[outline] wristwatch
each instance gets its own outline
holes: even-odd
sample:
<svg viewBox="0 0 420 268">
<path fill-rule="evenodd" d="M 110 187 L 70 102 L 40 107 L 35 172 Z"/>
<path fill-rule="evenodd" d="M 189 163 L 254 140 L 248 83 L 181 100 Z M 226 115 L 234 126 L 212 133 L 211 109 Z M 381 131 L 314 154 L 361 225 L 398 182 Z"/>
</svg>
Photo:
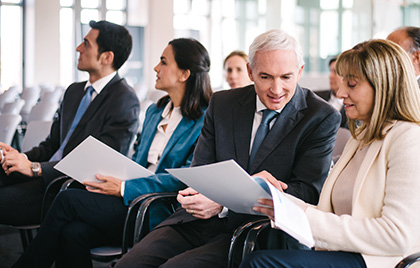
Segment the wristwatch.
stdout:
<svg viewBox="0 0 420 268">
<path fill-rule="evenodd" d="M 31 168 L 33 173 L 33 176 L 36 177 L 37 177 L 40 171 L 41 167 L 41 166 L 39 162 L 32 162 Z"/>
</svg>

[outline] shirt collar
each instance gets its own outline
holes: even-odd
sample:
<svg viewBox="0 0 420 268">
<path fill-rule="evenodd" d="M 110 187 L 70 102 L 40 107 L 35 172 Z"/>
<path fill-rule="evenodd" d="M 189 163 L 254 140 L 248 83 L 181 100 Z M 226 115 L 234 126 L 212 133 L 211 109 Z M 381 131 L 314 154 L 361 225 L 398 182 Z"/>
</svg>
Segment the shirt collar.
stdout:
<svg viewBox="0 0 420 268">
<path fill-rule="evenodd" d="M 261 101 L 258 95 L 257 94 L 256 103 L 256 112 L 260 112 L 266 109 L 268 109 Z M 284 107 L 283 107 L 280 109 L 276 110 L 277 113 L 281 113 L 281 111 L 282 111 Z"/>
<path fill-rule="evenodd" d="M 105 76 L 96 81 L 92 84 L 91 84 L 89 80 L 87 82 L 85 86 L 85 91 L 87 87 L 92 86 L 97 94 L 101 94 L 100 93 L 103 89 L 112 79 L 117 73 L 117 71 L 115 71 Z"/>
<path fill-rule="evenodd" d="M 172 108 L 172 106 L 173 108 L 172 112 L 173 113 L 180 113 L 180 107 L 175 107 L 174 108 L 173 105 L 172 101 L 169 101 L 165 107 L 163 112 L 162 113 L 162 118 L 169 118 L 169 114 L 170 114 Z"/>
</svg>

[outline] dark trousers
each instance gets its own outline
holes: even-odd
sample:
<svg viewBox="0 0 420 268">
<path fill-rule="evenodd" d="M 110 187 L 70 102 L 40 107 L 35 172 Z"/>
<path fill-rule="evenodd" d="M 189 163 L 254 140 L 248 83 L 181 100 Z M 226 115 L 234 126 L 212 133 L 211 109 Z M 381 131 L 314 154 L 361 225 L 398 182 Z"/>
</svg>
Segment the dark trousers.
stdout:
<svg viewBox="0 0 420 268">
<path fill-rule="evenodd" d="M 296 250 L 260 250 L 248 254 L 239 267 L 240 268 L 297 268 L 322 268 L 326 267 L 331 268 L 366 268 L 365 262 L 360 254 L 347 252 L 333 251 Z"/>
<path fill-rule="evenodd" d="M 91 248 L 103 245 L 121 245 L 122 234 L 127 208 L 123 203 L 122 198 L 100 194 L 92 193 L 85 190 L 75 189 L 69 189 L 60 193 L 54 201 L 37 235 L 30 245 L 25 251 L 18 261 L 13 267 L 41 267 L 50 268 L 54 261 L 56 261 L 56 267 L 76 267 L 81 268 L 88 267 L 92 267 L 90 252 Z"/>
<path fill-rule="evenodd" d="M 45 186 L 41 178 L 31 178 L 15 172 L 7 176 L 4 171 L 0 168 L 0 224 L 21 225 L 39 224 L 41 220 L 41 211 L 43 196 L 44 196 Z"/>
<path fill-rule="evenodd" d="M 167 268 L 171 267 L 176 268 L 182 267 L 195 268 L 209 268 L 226 267 L 229 247 L 232 234 L 224 231 L 226 230 L 226 220 L 214 217 L 208 220 L 200 220 L 177 225 L 161 227 L 153 230 L 138 243 L 126 254 L 117 262 L 115 268 L 136 268 L 156 267 Z"/>
</svg>

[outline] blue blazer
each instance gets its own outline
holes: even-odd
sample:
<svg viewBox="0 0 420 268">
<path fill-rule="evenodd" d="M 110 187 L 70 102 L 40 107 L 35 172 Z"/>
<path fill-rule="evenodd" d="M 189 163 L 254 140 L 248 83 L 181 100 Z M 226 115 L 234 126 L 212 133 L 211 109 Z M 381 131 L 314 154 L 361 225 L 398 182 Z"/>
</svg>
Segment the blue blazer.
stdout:
<svg viewBox="0 0 420 268">
<path fill-rule="evenodd" d="M 185 184 L 166 172 L 165 168 L 172 168 L 189 167 L 191 163 L 194 149 L 201 131 L 203 124 L 205 109 L 202 109 L 203 114 L 199 119 L 195 120 L 188 119 L 184 117 L 180 122 L 170 138 L 163 152 L 154 175 L 125 181 L 124 202 L 127 205 L 137 197 L 144 194 L 157 192 L 176 191 L 186 188 Z M 147 110 L 141 136 L 140 136 L 137 149 L 132 158 L 136 162 L 147 168 L 147 160 L 149 150 L 156 133 L 158 124 L 162 119 L 162 113 L 165 107 L 157 108 L 156 104 L 152 104 Z M 151 208 L 152 215 L 150 225 L 151 229 L 170 214 L 162 207 L 160 208 Z"/>
</svg>

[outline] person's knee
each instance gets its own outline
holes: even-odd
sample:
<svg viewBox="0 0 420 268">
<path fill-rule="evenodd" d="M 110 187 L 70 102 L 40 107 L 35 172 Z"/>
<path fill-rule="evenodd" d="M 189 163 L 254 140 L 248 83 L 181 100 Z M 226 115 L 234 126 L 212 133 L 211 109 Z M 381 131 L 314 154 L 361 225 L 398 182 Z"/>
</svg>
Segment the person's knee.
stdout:
<svg viewBox="0 0 420 268">
<path fill-rule="evenodd" d="M 261 262 L 265 257 L 266 254 L 264 250 L 259 250 L 252 252 L 249 254 L 247 254 L 240 264 L 239 268 L 253 268 L 260 267 Z"/>
</svg>

